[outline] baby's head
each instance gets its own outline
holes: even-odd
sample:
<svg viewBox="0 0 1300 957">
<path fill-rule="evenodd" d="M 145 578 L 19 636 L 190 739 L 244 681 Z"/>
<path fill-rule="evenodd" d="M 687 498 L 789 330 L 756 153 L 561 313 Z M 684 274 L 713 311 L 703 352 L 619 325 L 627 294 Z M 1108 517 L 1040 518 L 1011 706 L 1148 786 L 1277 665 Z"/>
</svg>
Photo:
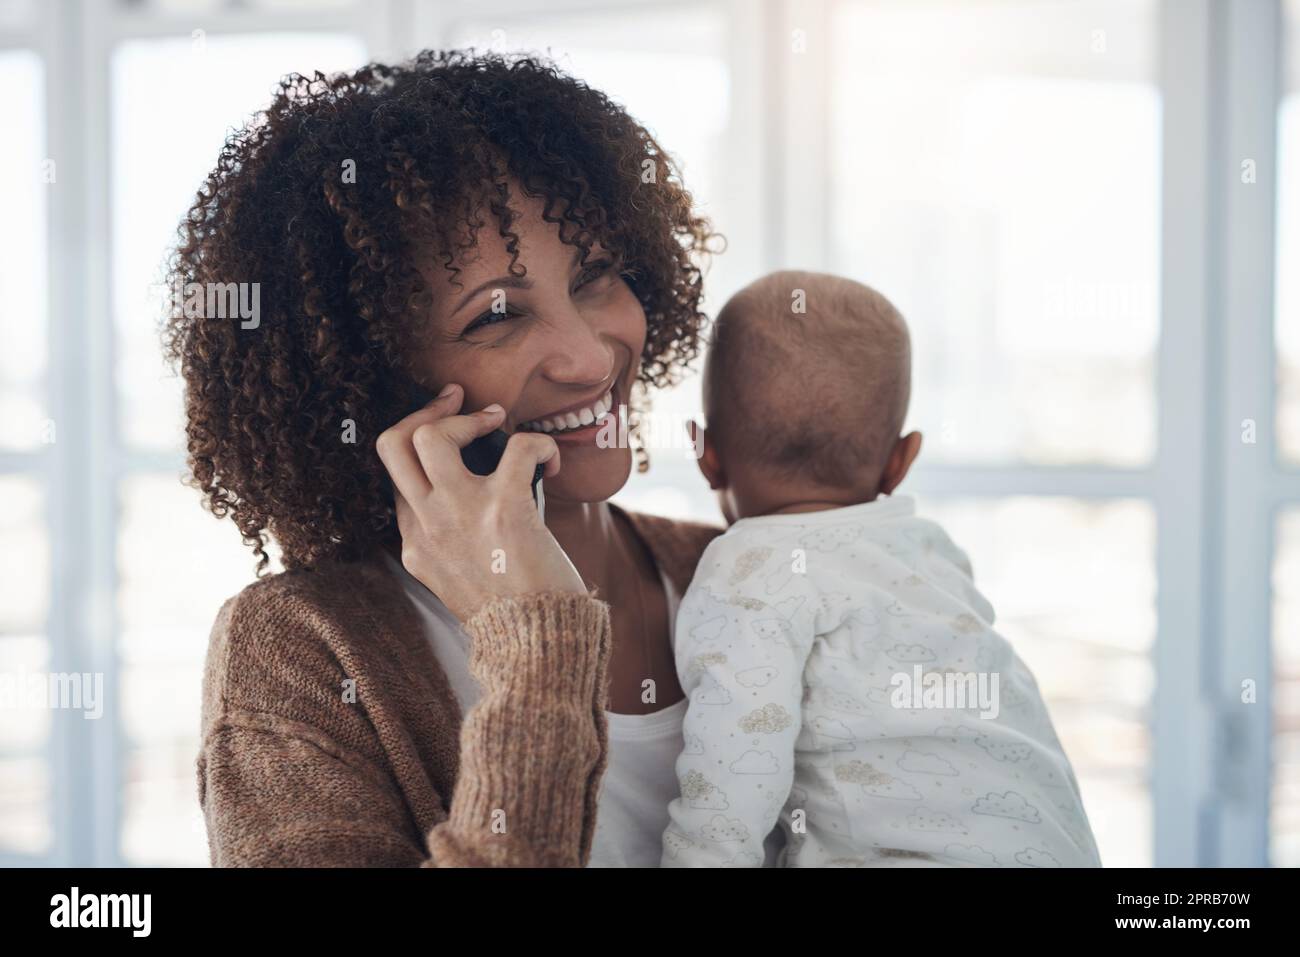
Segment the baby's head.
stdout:
<svg viewBox="0 0 1300 957">
<path fill-rule="evenodd" d="M 856 281 L 827 274 L 801 271 L 780 271 L 761 278 L 731 297 L 716 318 L 705 363 L 702 400 L 708 429 L 703 430 L 700 469 L 718 494 L 727 520 L 782 511 L 807 511 L 867 502 L 895 490 L 920 448 L 920 433 L 900 435 L 910 395 L 910 340 L 904 319 L 885 297 Z"/>
</svg>

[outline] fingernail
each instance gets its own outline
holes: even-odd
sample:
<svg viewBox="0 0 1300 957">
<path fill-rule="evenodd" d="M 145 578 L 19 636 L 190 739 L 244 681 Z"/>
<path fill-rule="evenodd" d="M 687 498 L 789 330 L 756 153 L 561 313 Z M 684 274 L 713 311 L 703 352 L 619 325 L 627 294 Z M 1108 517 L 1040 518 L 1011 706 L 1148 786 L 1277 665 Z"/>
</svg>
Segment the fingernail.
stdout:
<svg viewBox="0 0 1300 957">
<path fill-rule="evenodd" d="M 483 408 L 485 409 L 481 410 L 486 413 L 493 414 L 504 411 L 503 407 L 495 402 Z"/>
<path fill-rule="evenodd" d="M 448 396 L 453 392 L 456 387 L 455 383 L 448 383 L 436 397 L 440 399 Z"/>
</svg>

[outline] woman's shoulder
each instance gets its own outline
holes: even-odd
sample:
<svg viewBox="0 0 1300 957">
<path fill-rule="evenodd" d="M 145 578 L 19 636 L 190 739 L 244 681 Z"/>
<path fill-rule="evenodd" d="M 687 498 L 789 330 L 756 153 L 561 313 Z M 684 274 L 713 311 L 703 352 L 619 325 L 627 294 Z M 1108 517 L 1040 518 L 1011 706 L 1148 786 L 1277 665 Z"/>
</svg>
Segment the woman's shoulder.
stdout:
<svg viewBox="0 0 1300 957">
<path fill-rule="evenodd" d="M 655 558 L 657 564 L 675 585 L 680 593 L 684 593 L 694 575 L 697 564 L 708 545 L 725 530 L 719 525 L 689 520 L 681 520 L 619 508 L 630 521 Z"/>
<path fill-rule="evenodd" d="M 348 680 L 375 679 L 374 669 L 401 668 L 418 649 L 413 638 L 419 630 L 410 626 L 414 613 L 395 579 L 378 559 L 357 562 L 324 564 L 316 568 L 286 571 L 257 580 L 223 603 L 209 637 L 204 676 L 204 724 L 223 713 L 235 710 L 298 716 L 344 699 Z"/>
<path fill-rule="evenodd" d="M 324 629 L 350 631 L 350 623 L 363 628 L 379 609 L 397 608 L 395 599 L 402 596 L 401 588 L 378 557 L 363 561 L 325 563 L 319 566 L 285 571 L 263 577 L 248 585 L 224 603 L 218 615 L 217 624 L 221 633 L 254 631 L 271 626 L 298 626 L 317 631 Z"/>
</svg>

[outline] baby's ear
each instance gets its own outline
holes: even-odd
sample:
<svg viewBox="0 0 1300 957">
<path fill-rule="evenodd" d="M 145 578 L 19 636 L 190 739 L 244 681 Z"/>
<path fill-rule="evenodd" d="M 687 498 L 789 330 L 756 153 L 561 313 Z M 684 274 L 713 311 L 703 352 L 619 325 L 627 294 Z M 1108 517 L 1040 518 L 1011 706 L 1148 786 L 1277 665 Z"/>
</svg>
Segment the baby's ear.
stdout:
<svg viewBox="0 0 1300 957">
<path fill-rule="evenodd" d="M 881 475 L 879 493 L 891 495 L 905 477 L 920 451 L 922 440 L 921 432 L 914 431 L 898 439 L 886 462 L 884 469 Z"/>
<path fill-rule="evenodd" d="M 710 488 L 715 490 L 724 486 L 725 481 L 714 443 L 710 440 L 707 429 L 693 420 L 688 420 L 686 427 L 700 471 L 709 483 Z"/>
</svg>

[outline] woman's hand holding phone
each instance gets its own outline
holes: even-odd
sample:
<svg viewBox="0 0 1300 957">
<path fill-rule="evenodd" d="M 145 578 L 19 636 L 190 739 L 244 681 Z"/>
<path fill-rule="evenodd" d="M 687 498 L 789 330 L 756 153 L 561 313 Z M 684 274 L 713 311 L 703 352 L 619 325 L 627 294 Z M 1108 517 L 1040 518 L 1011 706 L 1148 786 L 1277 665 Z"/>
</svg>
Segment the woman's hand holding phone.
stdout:
<svg viewBox="0 0 1300 957">
<path fill-rule="evenodd" d="M 544 463 L 546 478 L 558 473 L 560 452 L 554 440 L 540 433 L 514 433 L 496 470 L 486 477 L 473 474 L 462 461 L 461 448 L 499 426 L 505 411 L 495 405 L 471 414 L 458 414 L 464 397 L 460 386 L 452 385 L 425 407 L 406 417 L 380 435 L 375 447 L 394 484 L 403 566 L 432 592 L 464 623 L 491 599 L 549 591 L 588 594 L 582 578 L 545 525 L 532 498 L 531 484 L 536 466 Z"/>
</svg>

